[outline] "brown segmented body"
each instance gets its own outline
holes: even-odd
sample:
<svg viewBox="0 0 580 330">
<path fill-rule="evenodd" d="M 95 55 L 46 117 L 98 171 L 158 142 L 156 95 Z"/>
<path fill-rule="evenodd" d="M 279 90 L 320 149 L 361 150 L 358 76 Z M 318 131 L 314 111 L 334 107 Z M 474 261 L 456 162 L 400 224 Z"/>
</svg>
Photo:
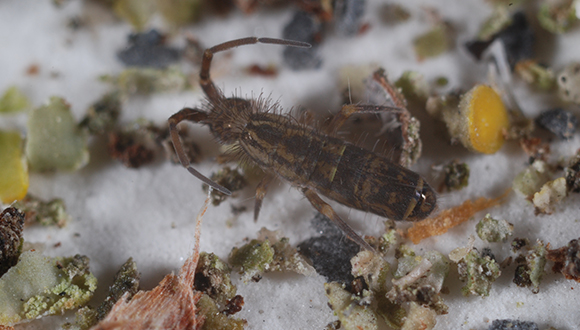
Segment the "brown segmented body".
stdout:
<svg viewBox="0 0 580 330">
<path fill-rule="evenodd" d="M 236 145 L 228 158 L 255 163 L 268 174 L 258 186 L 256 195 L 255 220 L 259 212 L 264 195 L 272 177 L 277 176 L 300 188 L 306 197 L 317 210 L 331 219 L 349 237 L 368 250 L 374 249 L 354 232 L 318 194 L 326 196 L 347 206 L 396 220 L 419 220 L 428 216 L 436 206 L 436 196 L 430 186 L 417 174 L 390 161 L 386 157 L 356 146 L 324 132 L 334 132 L 352 114 L 357 112 L 374 113 L 383 111 L 388 107 L 361 106 L 347 105 L 340 111 L 330 123 L 326 131 L 316 129 L 301 123 L 289 116 L 281 114 L 277 107 L 262 99 L 226 98 L 211 80 L 209 73 L 213 54 L 238 46 L 259 43 L 279 44 L 289 46 L 304 47 L 310 45 L 295 41 L 254 37 L 232 40 L 205 50 L 200 73 L 200 84 L 209 101 L 203 109 L 185 108 L 169 118 L 170 133 L 179 159 L 189 172 L 207 184 L 223 193 L 230 194 L 229 190 L 208 179 L 193 168 L 186 156 L 178 134 L 177 123 L 187 120 L 207 125 L 219 143 Z"/>
<path fill-rule="evenodd" d="M 315 129 L 296 123 L 284 116 L 271 113 L 257 113 L 251 115 L 241 131 L 238 141 L 240 147 L 248 157 L 264 170 L 271 171 L 296 186 L 310 188 L 346 206 L 396 220 L 416 220 L 425 218 L 435 207 L 435 200 L 431 201 L 420 195 L 434 195 L 430 188 L 419 175 L 390 161 L 385 157 L 356 146 L 338 138 L 323 134 Z M 425 200 L 416 208 L 419 199 Z"/>
</svg>

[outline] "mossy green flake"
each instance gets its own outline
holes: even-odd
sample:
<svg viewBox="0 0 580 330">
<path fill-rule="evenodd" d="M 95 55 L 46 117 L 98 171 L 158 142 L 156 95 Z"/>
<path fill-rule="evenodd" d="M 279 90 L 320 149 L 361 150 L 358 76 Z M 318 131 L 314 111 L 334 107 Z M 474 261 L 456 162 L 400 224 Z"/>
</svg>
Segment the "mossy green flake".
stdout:
<svg viewBox="0 0 580 330">
<path fill-rule="evenodd" d="M 30 107 L 30 102 L 26 96 L 19 88 L 15 86 L 10 86 L 4 93 L 0 98 L 0 114 L 4 114 L 15 113 L 22 111 Z"/>
<path fill-rule="evenodd" d="M 67 310 L 77 308 L 87 303 L 96 289 L 97 279 L 88 271 L 88 258 L 80 255 L 68 258 L 51 258 L 43 256 L 40 252 L 28 251 L 21 254 L 18 264 L 10 269 L 0 280 L 0 303 L 3 307 L 0 311 L 0 324 L 13 325 L 27 319 L 33 319 L 48 315 L 60 314 Z"/>
<path fill-rule="evenodd" d="M 73 117 L 69 106 L 64 99 L 57 97 L 51 97 L 49 103 L 33 110 L 28 117 L 27 130 L 26 154 L 31 170 L 38 171 L 65 170 L 76 170 L 87 164 L 89 159 L 89 154 L 86 140 L 86 136 L 78 126 Z"/>
</svg>

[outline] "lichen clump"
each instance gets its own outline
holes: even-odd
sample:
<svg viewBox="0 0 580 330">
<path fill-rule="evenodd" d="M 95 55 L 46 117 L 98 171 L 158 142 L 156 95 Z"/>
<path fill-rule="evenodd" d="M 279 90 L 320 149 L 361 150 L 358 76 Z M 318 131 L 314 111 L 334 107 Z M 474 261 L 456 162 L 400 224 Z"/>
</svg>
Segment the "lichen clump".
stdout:
<svg viewBox="0 0 580 330">
<path fill-rule="evenodd" d="M 87 303 L 92 296 L 96 288 L 97 280 L 88 270 L 88 257 L 78 255 L 67 258 L 51 258 L 43 256 L 40 252 L 32 251 L 22 253 L 17 264 L 8 270 L 0 280 L 0 305 L 4 307 L 0 311 L 0 324 L 13 325 L 24 320 L 35 319 L 47 315 L 60 314 L 67 310 L 77 308 Z"/>
<path fill-rule="evenodd" d="M 466 285 L 462 288 L 462 292 L 465 296 L 472 295 L 489 296 L 491 285 L 501 274 L 500 268 L 497 262 L 488 255 L 479 254 L 476 249 L 470 248 L 459 248 L 451 252 L 450 257 L 451 260 L 457 263 L 458 271 L 460 280 L 466 282 Z"/>
<path fill-rule="evenodd" d="M 71 217 L 66 211 L 64 200 L 56 198 L 46 201 L 40 199 L 32 195 L 28 194 L 25 198 L 20 201 L 15 203 L 13 206 L 21 210 L 25 213 L 25 221 L 26 225 L 38 223 L 44 226 L 48 226 L 55 225 L 62 228 L 70 222 Z"/>
<path fill-rule="evenodd" d="M 242 281 L 247 282 L 251 279 L 255 281 L 260 281 L 262 273 L 273 271 L 291 271 L 306 275 L 314 274 L 314 270 L 296 250 L 290 246 L 288 238 L 282 237 L 280 233 L 276 231 L 272 232 L 262 227 L 258 239 L 254 239 L 240 248 L 233 248 L 230 254 L 228 262 L 235 268 L 239 269 L 242 276 Z"/>
<path fill-rule="evenodd" d="M 479 237 L 483 240 L 489 242 L 503 242 L 507 241 L 507 238 L 512 235 L 513 231 L 513 225 L 505 220 L 497 220 L 493 218 L 488 213 L 476 226 L 476 231 Z"/>
</svg>

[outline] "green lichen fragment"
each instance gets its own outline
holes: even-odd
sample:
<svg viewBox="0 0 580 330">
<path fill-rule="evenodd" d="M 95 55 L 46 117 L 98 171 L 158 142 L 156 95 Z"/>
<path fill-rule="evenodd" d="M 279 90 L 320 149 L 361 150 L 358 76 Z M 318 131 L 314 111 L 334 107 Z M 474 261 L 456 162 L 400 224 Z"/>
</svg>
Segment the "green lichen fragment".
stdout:
<svg viewBox="0 0 580 330">
<path fill-rule="evenodd" d="M 115 14 L 122 19 L 128 22 L 137 31 L 142 31 L 145 29 L 148 22 L 155 12 L 155 0 L 115 0 L 113 7 Z"/>
<path fill-rule="evenodd" d="M 341 322 L 341 329 L 350 330 L 374 330 L 378 329 L 377 316 L 373 310 L 367 305 L 358 304 L 361 298 L 345 290 L 342 284 L 335 282 L 324 284 L 326 295 L 329 301 L 329 305 Z"/>
<path fill-rule="evenodd" d="M 129 294 L 127 298 L 129 299 L 138 292 L 139 288 L 140 275 L 136 265 L 132 258 L 129 258 L 121 267 L 115 276 L 113 284 L 109 288 L 108 294 L 106 298 L 96 311 L 96 320 L 98 321 L 103 320 L 115 304 L 127 291 Z"/>
<path fill-rule="evenodd" d="M 443 189 L 447 191 L 453 191 L 460 190 L 467 186 L 469 182 L 470 169 L 468 165 L 457 160 L 454 160 L 444 167 L 444 174 Z"/>
<path fill-rule="evenodd" d="M 73 117 L 69 106 L 64 99 L 57 97 L 51 97 L 48 104 L 35 109 L 30 113 L 27 125 L 27 131 L 26 154 L 31 170 L 38 171 L 65 170 L 76 170 L 87 164 L 89 159 L 89 153 L 87 147 L 86 136 L 78 126 Z"/>
<path fill-rule="evenodd" d="M 442 22 L 437 24 L 429 31 L 415 38 L 413 42 L 414 51 L 419 61 L 438 56 L 446 52 L 452 47 L 453 43 L 451 28 L 446 23 Z"/>
<path fill-rule="evenodd" d="M 394 275 L 393 286 L 386 296 L 391 302 L 399 305 L 409 302 L 416 302 L 433 310 L 438 314 L 447 314 L 448 307 L 444 304 L 440 294 L 444 281 L 449 272 L 449 262 L 447 258 L 439 252 L 433 251 L 429 251 L 423 256 L 418 256 L 410 254 L 403 256 L 398 259 L 399 263 L 397 270 Z"/>
<path fill-rule="evenodd" d="M 8 204 L 16 200 L 22 199 L 26 194 L 28 189 L 29 183 L 28 167 L 26 161 L 23 156 L 22 148 L 23 144 L 21 133 L 16 131 L 0 131 L 0 202 Z"/>
<path fill-rule="evenodd" d="M 28 251 L 21 254 L 18 264 L 10 269 L 0 280 L 0 305 L 5 306 L 0 312 L 0 324 L 12 325 L 26 319 L 33 319 L 48 315 L 60 314 L 67 310 L 77 308 L 87 303 L 92 296 L 96 288 L 97 280 L 88 270 L 88 257 L 78 255 L 67 258 L 50 258 L 42 256 L 39 252 Z"/>
<path fill-rule="evenodd" d="M 481 26 L 477 36 L 478 39 L 484 41 L 490 40 L 492 37 L 501 31 L 512 23 L 512 16 L 509 11 L 507 6 L 496 6 L 492 14 Z"/>
<path fill-rule="evenodd" d="M 424 76 L 420 73 L 413 71 L 404 71 L 400 78 L 394 84 L 396 87 L 401 89 L 401 91 L 407 100 L 412 100 L 414 99 L 420 101 L 425 102 L 429 96 L 430 92 L 429 90 L 429 86 Z"/>
<path fill-rule="evenodd" d="M 479 295 L 483 297 L 488 296 L 491 288 L 491 284 L 501 275 L 500 267 L 496 261 L 487 256 L 482 257 L 475 249 L 471 249 L 465 256 L 458 261 L 458 271 L 460 280 L 467 283 L 462 289 L 462 293 L 466 296 L 471 294 L 475 295 Z"/>
<path fill-rule="evenodd" d="M 201 298 L 197 304 L 197 315 L 206 317 L 201 330 L 242 330 L 247 322 L 244 320 L 231 317 L 221 312 L 215 301 L 206 294 L 202 294 Z"/>
<path fill-rule="evenodd" d="M 122 95 L 150 95 L 155 93 L 174 92 L 179 92 L 184 90 L 190 88 L 187 78 L 177 67 L 169 67 L 165 69 L 143 68 L 129 68 L 124 70 L 117 77 L 107 76 L 101 76 L 102 80 L 113 83 L 121 91 Z"/>
<path fill-rule="evenodd" d="M 512 186 L 514 190 L 524 196 L 529 198 L 533 196 L 533 194 L 540 190 L 541 187 L 550 179 L 551 173 L 549 169 L 547 164 L 542 160 L 536 159 L 530 166 L 516 176 L 513 182 Z"/>
<path fill-rule="evenodd" d="M 549 91 L 555 88 L 556 84 L 556 76 L 553 70 L 538 63 L 534 60 L 524 60 L 520 61 L 516 64 L 515 71 L 525 82 L 534 87 L 540 90 Z"/>
<path fill-rule="evenodd" d="M 389 219 L 384 222 L 385 228 L 385 233 L 381 236 L 382 242 L 381 246 L 380 247 L 383 253 L 384 252 L 390 248 L 392 246 L 396 245 L 400 239 L 400 234 L 397 232 L 395 222 L 391 219 Z"/>
<path fill-rule="evenodd" d="M 225 167 L 210 176 L 210 179 L 216 183 L 228 189 L 232 192 L 238 191 L 244 188 L 248 184 L 246 179 L 244 175 L 237 168 L 233 169 L 229 166 L 225 166 Z M 215 189 L 211 191 L 212 205 L 218 206 L 226 199 L 230 196 L 222 193 Z M 208 187 L 205 183 L 202 187 L 204 191 L 207 191 Z"/>
<path fill-rule="evenodd" d="M 0 114 L 4 114 L 15 113 L 22 111 L 30 107 L 30 102 L 26 96 L 19 88 L 15 86 L 10 86 L 4 93 L 0 98 Z"/>
<path fill-rule="evenodd" d="M 227 264 L 214 254 L 212 253 L 201 252 L 199 258 L 196 270 L 194 286 L 195 286 L 195 290 L 200 291 L 206 294 L 214 301 L 217 308 L 221 311 L 225 309 L 227 302 L 236 296 L 237 288 L 231 281 L 230 277 L 231 269 Z"/>
<path fill-rule="evenodd" d="M 269 240 L 262 241 L 254 239 L 248 243 L 239 248 L 233 248 L 229 257 L 229 263 L 235 268 L 239 268 L 244 282 L 247 282 L 256 276 L 262 276 L 260 275 L 269 269 L 274 257 L 274 250 L 271 246 Z"/>
<path fill-rule="evenodd" d="M 65 202 L 59 198 L 52 199 L 48 201 L 44 201 L 32 195 L 28 194 L 25 198 L 20 201 L 15 203 L 13 206 L 23 211 L 26 215 L 26 224 L 38 223 L 44 226 L 51 226 L 55 225 L 61 228 L 67 225 L 71 219 L 70 215 L 66 211 Z"/>
<path fill-rule="evenodd" d="M 557 34 L 565 33 L 573 26 L 577 23 L 578 19 L 576 11 L 578 4 L 577 0 L 555 0 L 553 1 L 545 1 L 541 4 L 537 14 L 538 20 L 541 26 L 548 31 Z"/>
<path fill-rule="evenodd" d="M 532 201 L 535 207 L 536 214 L 550 214 L 554 212 L 555 205 L 562 201 L 567 195 L 567 186 L 565 177 L 560 177 L 543 185 L 540 191 L 535 193 L 533 197 Z"/>
<path fill-rule="evenodd" d="M 80 123 L 80 127 L 86 127 L 90 134 L 101 135 L 111 131 L 116 124 L 120 115 L 122 103 L 120 92 L 116 91 L 103 95 L 103 97 L 90 106 L 84 118 Z"/>
<path fill-rule="evenodd" d="M 538 293 L 540 283 L 545 273 L 544 268 L 545 268 L 547 251 L 546 247 L 541 240 L 537 240 L 536 244 L 525 258 L 518 258 L 521 262 L 517 265 L 515 276 L 513 281 L 519 286 L 528 286 L 533 293 Z"/>
<path fill-rule="evenodd" d="M 157 6 L 164 19 L 170 24 L 177 27 L 192 23 L 198 20 L 201 14 L 201 10 L 203 4 L 201 0 L 157 0 Z"/>
<path fill-rule="evenodd" d="M 244 282 L 248 282 L 250 279 L 259 280 L 264 272 L 277 271 L 291 271 L 305 275 L 310 275 L 316 272 L 297 251 L 296 249 L 290 246 L 288 238 L 284 237 L 277 231 L 270 231 L 263 227 L 259 232 L 258 239 L 253 239 L 247 244 L 239 248 L 234 248 L 230 254 L 228 262 L 235 268 L 239 268 Z"/>
<path fill-rule="evenodd" d="M 126 298 L 129 299 L 138 292 L 140 275 L 136 265 L 132 258 L 129 258 L 121 267 L 115 276 L 113 283 L 109 288 L 108 295 L 98 308 L 96 309 L 86 306 L 79 309 L 76 314 L 75 322 L 74 324 L 68 323 L 62 327 L 66 329 L 77 329 L 84 330 L 90 328 L 105 318 L 114 305 L 125 293 L 129 293 Z"/>
<path fill-rule="evenodd" d="M 406 131 L 406 136 L 404 136 L 405 141 L 402 152 L 400 158 L 400 163 L 404 166 L 410 166 L 418 161 L 421 155 L 422 151 L 422 142 L 420 138 L 420 122 L 416 117 L 411 117 L 408 121 Z"/>
<path fill-rule="evenodd" d="M 512 235 L 514 226 L 510 223 L 505 220 L 497 220 L 492 218 L 490 214 L 486 214 L 486 216 L 481 220 L 480 220 L 476 226 L 476 231 L 479 237 L 483 240 L 489 242 L 503 242 L 507 241 L 508 237 Z"/>
<path fill-rule="evenodd" d="M 67 310 L 74 309 L 86 304 L 90 299 L 96 289 L 97 284 L 97 280 L 88 270 L 89 259 L 85 256 L 77 255 L 70 258 L 56 258 L 54 264 L 60 271 L 59 277 L 60 281 L 57 285 L 47 290 L 28 299 L 23 305 L 23 310 L 25 318 L 32 319 L 47 315 L 60 314 Z"/>
</svg>

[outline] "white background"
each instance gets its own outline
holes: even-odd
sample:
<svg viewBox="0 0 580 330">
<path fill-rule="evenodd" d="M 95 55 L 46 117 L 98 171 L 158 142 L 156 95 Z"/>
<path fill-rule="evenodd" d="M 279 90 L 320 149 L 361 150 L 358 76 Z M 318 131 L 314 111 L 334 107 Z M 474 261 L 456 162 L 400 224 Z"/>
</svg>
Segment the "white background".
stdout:
<svg viewBox="0 0 580 330">
<path fill-rule="evenodd" d="M 128 169 L 107 157 L 105 144 L 93 140 L 90 165 L 75 173 L 31 174 L 29 192 L 43 198 L 63 197 L 73 220 L 65 229 L 36 227 L 25 230 L 26 241 L 44 244 L 46 254 L 53 256 L 84 254 L 90 257 L 92 270 L 101 283 L 95 299 L 102 299 L 115 272 L 128 257 L 133 257 L 142 275 L 142 288 L 151 289 L 168 273 L 177 270 L 193 249 L 194 218 L 205 199 L 200 183 L 183 169 L 167 162 L 158 162 L 137 170 Z M 216 55 L 216 82 L 227 94 L 250 95 L 262 92 L 279 101 L 285 109 L 300 105 L 318 111 L 337 111 L 341 105 L 336 84 L 339 69 L 346 64 L 377 64 L 385 68 L 390 76 L 396 78 L 405 70 L 418 70 L 430 80 L 442 75 L 450 79 L 450 88 L 467 88 L 485 79 L 483 72 L 459 46 L 476 35 L 479 25 L 492 11 L 484 1 L 407 1 L 406 6 L 413 13 L 409 21 L 395 26 L 381 24 L 378 13 L 383 1 L 369 0 L 365 18 L 372 26 L 366 34 L 352 38 L 339 37 L 329 32 L 319 50 L 324 63 L 320 70 L 292 72 L 282 66 L 281 47 L 260 45 L 236 49 L 229 60 Z M 96 79 L 99 75 L 119 73 L 123 67 L 114 54 L 125 46 L 130 27 L 119 21 L 98 22 L 75 32 L 67 28 L 68 19 L 83 13 L 83 2 L 72 0 L 59 10 L 48 0 L 5 0 L 0 2 L 0 92 L 14 84 L 23 89 L 36 107 L 53 95 L 60 95 L 70 103 L 76 119 L 80 119 L 88 106 L 109 89 Z M 487 298 L 462 296 L 454 267 L 446 283 L 451 290 L 444 298 L 450 314 L 438 317 L 436 329 L 487 329 L 491 320 L 511 318 L 537 322 L 541 328 L 576 329 L 580 323 L 579 285 L 551 272 L 549 262 L 546 275 L 537 295 L 512 283 L 514 265 L 505 270 Z M 253 207 L 253 187 L 247 188 L 238 197 L 208 210 L 203 223 L 201 249 L 225 258 L 233 246 L 241 246 L 245 237 L 253 238 L 261 227 L 282 231 L 294 245 L 313 235 L 309 222 L 316 212 L 299 192 L 285 183 L 274 183 L 265 198 L 259 222 L 254 224 L 252 212 L 243 213 L 233 220 L 229 205 Z M 238 289 L 246 303 L 238 316 L 247 319 L 250 329 L 320 329 L 335 319 L 327 305 L 321 276 L 305 277 L 293 274 L 267 274 L 259 283 L 239 284 Z M 468 163 L 471 169 L 470 184 L 465 190 L 440 195 L 440 208 L 457 205 L 469 198 L 498 196 L 509 187 L 514 176 L 526 166 L 527 158 L 515 142 L 508 143 L 494 156 L 469 153 L 462 146 L 448 146 L 446 136 L 425 114 L 415 113 L 422 120 L 423 158 L 412 168 L 431 180 L 430 166 L 457 158 Z M 557 248 L 578 237 L 579 194 L 569 197 L 553 215 L 535 216 L 531 205 L 513 192 L 505 204 L 490 211 L 494 217 L 506 219 L 515 224 L 515 237 L 527 237 L 533 242 L 538 238 Z M 283 8 L 249 15 L 234 13 L 224 18 L 207 17 L 200 23 L 186 29 L 207 46 L 246 36 L 280 37 L 282 28 L 292 18 L 293 10 Z M 433 6 L 457 28 L 458 42 L 454 51 L 434 59 L 416 62 L 412 48 L 412 38 L 430 28 L 421 5 Z M 198 88 L 192 92 L 132 98 L 124 107 L 122 123 L 144 116 L 159 123 L 184 106 L 198 106 L 204 97 Z M 539 59 L 558 69 L 573 60 L 580 60 L 578 32 L 552 38 L 537 26 Z M 446 254 L 457 247 L 466 245 L 469 235 L 475 234 L 476 220 L 471 220 L 444 235 L 427 239 L 413 248 L 418 252 L 434 249 Z M 332 203 L 333 207 L 360 233 L 377 236 L 383 228 L 382 219 Z M 545 95 L 535 95 L 518 83 L 515 92 L 527 115 L 531 117 L 553 105 Z M 275 79 L 247 76 L 241 69 L 253 63 L 277 65 L 281 71 Z M 552 143 L 554 159 L 572 155 L 580 146 L 580 140 L 577 133 L 571 141 Z M 213 142 L 206 128 L 192 126 L 200 140 L 205 155 L 215 156 L 219 146 Z M 483 242 L 477 238 L 476 247 L 489 246 L 500 261 L 510 255 L 508 244 Z M 64 319 L 53 317 L 23 325 L 20 329 L 58 328 Z M 19 127 L 25 133 L 24 116 L 2 116 L 0 127 Z M 221 168 L 209 157 L 195 167 L 206 175 Z M 40 71 L 35 77 L 24 74 L 31 64 L 38 64 Z M 183 38 L 179 35 L 173 42 L 182 46 Z M 155 19 L 152 25 L 161 26 L 161 20 Z"/>
</svg>

